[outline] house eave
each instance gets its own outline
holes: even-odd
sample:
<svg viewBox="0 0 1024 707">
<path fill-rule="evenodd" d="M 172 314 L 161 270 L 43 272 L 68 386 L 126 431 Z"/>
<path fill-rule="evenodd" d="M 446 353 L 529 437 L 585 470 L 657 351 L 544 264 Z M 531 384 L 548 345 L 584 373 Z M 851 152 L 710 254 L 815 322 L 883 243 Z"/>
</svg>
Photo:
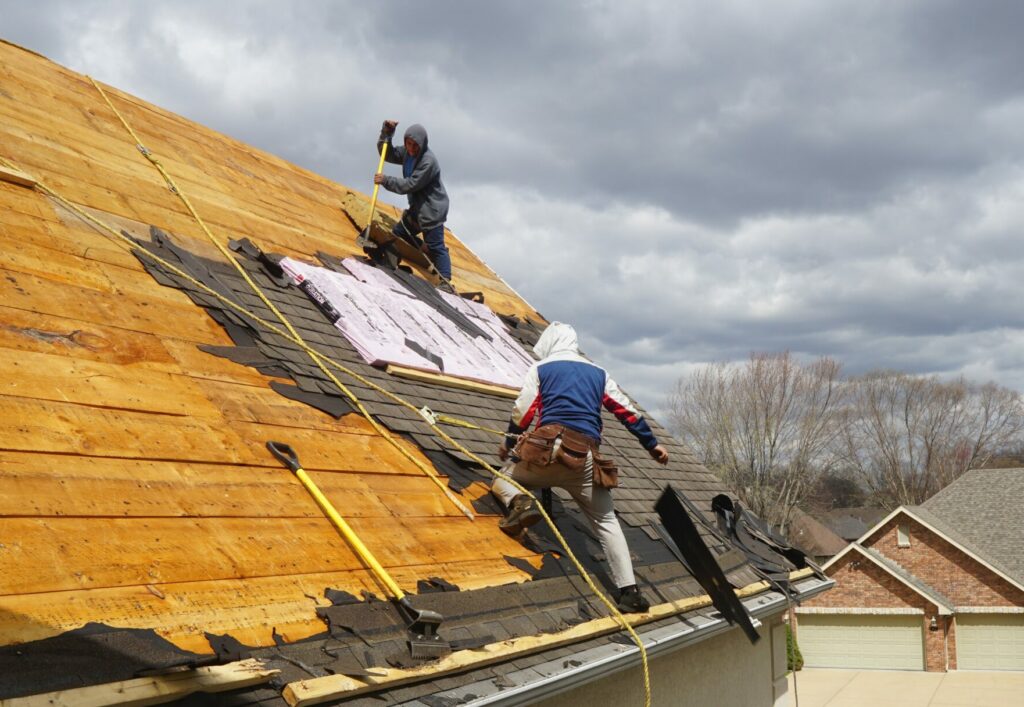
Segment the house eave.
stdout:
<svg viewBox="0 0 1024 707">
<path fill-rule="evenodd" d="M 463 704 L 509 707 L 532 704 L 540 700 L 558 695 L 641 664 L 639 649 L 634 645 L 611 643 L 573 655 L 573 660 L 581 664 L 566 669 L 564 658 L 553 659 L 550 673 L 545 675 L 545 665 L 533 666 L 536 672 L 541 673 L 542 677 L 505 689 L 496 689 L 492 679 L 487 679 L 449 691 L 436 693 L 436 697 L 447 697 L 464 700 L 470 694 L 482 695 Z M 668 654 L 714 637 L 734 628 L 721 617 L 699 614 L 677 625 L 666 626 L 639 633 L 644 645 L 649 659 Z M 743 603 L 758 627 L 762 618 L 778 614 L 789 606 L 786 596 L 779 591 L 773 590 L 745 599 Z M 813 577 L 795 585 L 799 591 L 798 600 L 803 601 L 832 588 L 836 582 Z"/>
</svg>

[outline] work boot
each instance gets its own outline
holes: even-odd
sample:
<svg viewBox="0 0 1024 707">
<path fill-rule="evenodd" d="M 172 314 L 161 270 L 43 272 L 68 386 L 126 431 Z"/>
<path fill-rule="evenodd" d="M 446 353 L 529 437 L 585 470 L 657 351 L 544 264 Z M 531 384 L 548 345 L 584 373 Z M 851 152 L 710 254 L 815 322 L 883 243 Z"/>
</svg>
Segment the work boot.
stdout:
<svg viewBox="0 0 1024 707">
<path fill-rule="evenodd" d="M 509 512 L 499 523 L 499 528 L 509 536 L 515 537 L 524 529 L 536 524 L 541 519 L 541 515 L 533 499 L 525 494 L 520 494 L 514 497 L 509 507 Z"/>
<path fill-rule="evenodd" d="M 458 294 L 454 288 L 450 282 L 443 280 L 436 287 L 437 290 L 451 294 Z"/>
<path fill-rule="evenodd" d="M 617 601 L 617 608 L 624 613 L 646 613 L 650 607 L 649 603 L 635 584 L 621 589 Z"/>
</svg>

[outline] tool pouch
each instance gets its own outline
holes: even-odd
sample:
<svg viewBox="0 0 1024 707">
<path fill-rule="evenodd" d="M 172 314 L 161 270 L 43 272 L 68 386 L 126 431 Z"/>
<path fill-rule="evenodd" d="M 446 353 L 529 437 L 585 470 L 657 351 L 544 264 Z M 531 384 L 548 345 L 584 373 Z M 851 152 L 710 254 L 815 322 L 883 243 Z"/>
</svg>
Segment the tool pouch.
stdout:
<svg viewBox="0 0 1024 707">
<path fill-rule="evenodd" d="M 563 428 L 561 435 L 561 444 L 557 446 L 555 459 L 573 471 L 582 471 L 585 466 L 587 454 L 591 452 L 596 452 L 597 441 L 572 430 Z"/>
<path fill-rule="evenodd" d="M 552 424 L 541 426 L 520 436 L 519 440 L 512 453 L 516 457 L 523 461 L 542 466 L 548 466 L 556 460 L 556 446 L 560 446 L 561 433 L 563 429 L 561 425 Z"/>
<path fill-rule="evenodd" d="M 593 461 L 593 485 L 597 487 L 610 489 L 618 486 L 618 469 L 613 460 L 595 454 Z"/>
<path fill-rule="evenodd" d="M 558 424 L 551 424 L 541 426 L 522 435 L 513 453 L 519 459 L 541 466 L 546 466 L 556 462 L 560 463 L 573 471 L 582 472 L 585 467 L 588 453 L 596 452 L 599 443 L 590 437 L 566 428 Z"/>
</svg>

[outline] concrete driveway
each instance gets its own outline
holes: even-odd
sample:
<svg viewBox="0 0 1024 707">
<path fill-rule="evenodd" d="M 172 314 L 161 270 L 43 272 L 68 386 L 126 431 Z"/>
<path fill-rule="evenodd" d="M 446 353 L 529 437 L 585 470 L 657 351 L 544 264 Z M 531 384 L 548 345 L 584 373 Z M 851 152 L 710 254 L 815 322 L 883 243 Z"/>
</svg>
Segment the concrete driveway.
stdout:
<svg viewBox="0 0 1024 707">
<path fill-rule="evenodd" d="M 800 707 L 997 707 L 1024 706 L 1024 673 L 997 671 L 957 671 L 946 673 L 931 673 L 918 671 L 846 670 L 806 668 L 795 674 Z M 796 707 L 797 703 L 794 694 L 794 675 L 789 675 L 790 705 Z"/>
</svg>

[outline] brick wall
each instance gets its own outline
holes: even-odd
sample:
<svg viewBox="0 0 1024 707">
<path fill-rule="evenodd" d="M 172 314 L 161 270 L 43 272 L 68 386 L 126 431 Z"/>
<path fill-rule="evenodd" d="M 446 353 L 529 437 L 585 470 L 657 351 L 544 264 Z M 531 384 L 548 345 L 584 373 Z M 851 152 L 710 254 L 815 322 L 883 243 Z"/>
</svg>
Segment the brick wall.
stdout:
<svg viewBox="0 0 1024 707">
<path fill-rule="evenodd" d="M 895 562 L 948 598 L 957 606 L 1024 606 L 1024 592 L 926 528 L 904 515 L 900 514 L 870 536 L 863 544 L 874 549 Z M 897 526 L 902 523 L 908 526 L 910 538 L 910 547 L 898 547 Z"/>
<path fill-rule="evenodd" d="M 873 608 L 911 608 L 923 610 L 924 615 L 920 617 L 924 644 L 925 671 L 944 671 L 946 667 L 946 635 L 948 627 L 944 617 L 939 616 L 937 607 L 891 574 L 856 551 L 851 551 L 828 570 L 828 575 L 836 581 L 836 587 L 805 602 L 804 606 L 813 607 L 850 608 L 854 607 Z M 930 631 L 929 626 L 932 616 L 937 617 L 939 631 Z"/>
<path fill-rule="evenodd" d="M 805 602 L 805 606 L 828 607 L 907 608 L 917 608 L 925 611 L 934 610 L 934 605 L 908 587 L 902 582 L 856 551 L 852 551 L 829 569 L 828 575 L 836 581 L 836 587 Z"/>
<path fill-rule="evenodd" d="M 863 544 L 882 554 L 951 600 L 954 606 L 1024 606 L 1024 593 L 994 572 L 917 522 L 904 515 L 900 514 L 871 534 Z M 838 583 L 834 589 L 810 600 L 804 605 L 820 607 L 913 608 L 924 610 L 922 624 L 925 652 L 925 669 L 929 671 L 956 669 L 956 617 L 938 616 L 937 607 L 889 573 L 854 550 L 828 569 L 828 575 Z M 897 528 L 904 523 L 909 532 L 909 547 L 899 547 Z M 932 617 L 936 618 L 938 628 L 934 632 L 929 628 Z"/>
</svg>

